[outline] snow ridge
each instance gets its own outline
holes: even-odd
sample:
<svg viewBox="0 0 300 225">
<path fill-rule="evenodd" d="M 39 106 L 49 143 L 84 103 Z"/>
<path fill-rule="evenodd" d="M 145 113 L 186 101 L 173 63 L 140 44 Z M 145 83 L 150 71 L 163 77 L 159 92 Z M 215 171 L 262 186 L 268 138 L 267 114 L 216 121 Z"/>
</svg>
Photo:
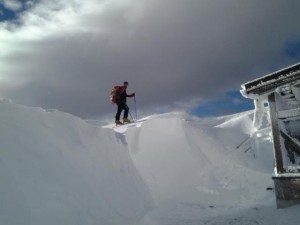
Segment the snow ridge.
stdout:
<svg viewBox="0 0 300 225">
<path fill-rule="evenodd" d="M 72 115 L 54 110 L 46 110 L 18 105 L 5 100 L 0 100 L 0 180 L 0 224 L 7 225 L 126 225 L 248 225 L 256 224 L 263 225 L 297 224 L 299 220 L 299 206 L 279 210 L 275 209 L 275 198 L 271 176 L 273 169 L 273 159 L 271 131 L 267 119 L 262 129 L 258 130 L 253 127 L 253 111 L 216 118 L 195 118 L 183 113 L 173 113 L 149 116 L 136 123 L 116 128 L 112 125 L 102 127 L 98 124 L 84 121 Z"/>
<path fill-rule="evenodd" d="M 119 142 L 113 131 L 105 129 L 89 124 L 82 120 L 69 114 L 57 111 L 49 112 L 39 108 L 31 108 L 18 105 L 2 100 L 0 104 L 0 118 L 1 122 L 0 133 L 0 146 L 1 151 L 0 160 L 0 224 L 13 225 L 76 225 L 92 225 L 96 224 L 111 225 L 126 224 L 131 225 L 142 218 L 152 207 L 152 198 L 147 188 L 135 167 L 126 148 Z"/>
</svg>

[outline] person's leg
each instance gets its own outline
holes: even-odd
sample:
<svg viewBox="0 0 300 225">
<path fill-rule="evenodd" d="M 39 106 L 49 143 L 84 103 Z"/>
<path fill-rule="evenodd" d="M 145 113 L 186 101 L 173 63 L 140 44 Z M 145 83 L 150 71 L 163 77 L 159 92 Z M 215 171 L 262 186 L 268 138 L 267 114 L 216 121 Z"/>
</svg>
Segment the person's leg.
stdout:
<svg viewBox="0 0 300 225">
<path fill-rule="evenodd" d="M 128 118 L 129 108 L 125 103 L 124 106 L 124 117 L 122 118 L 127 119 Z"/>
<path fill-rule="evenodd" d="M 123 122 L 126 123 L 130 123 L 131 122 L 128 118 L 129 111 L 129 107 L 125 104 L 124 113 Z"/>
<path fill-rule="evenodd" d="M 119 121 L 120 119 L 120 118 L 123 108 L 122 104 L 117 104 L 118 107 L 117 112 L 115 118 L 116 121 Z"/>
</svg>

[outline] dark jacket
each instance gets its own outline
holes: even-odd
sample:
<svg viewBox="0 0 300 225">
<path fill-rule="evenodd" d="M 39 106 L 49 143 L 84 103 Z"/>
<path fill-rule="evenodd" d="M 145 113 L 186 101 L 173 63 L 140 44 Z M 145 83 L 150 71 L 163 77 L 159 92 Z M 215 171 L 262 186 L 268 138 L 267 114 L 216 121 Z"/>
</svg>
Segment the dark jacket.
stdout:
<svg viewBox="0 0 300 225">
<path fill-rule="evenodd" d="M 126 103 L 127 99 L 127 97 L 133 97 L 134 95 L 135 94 L 128 95 L 126 91 L 126 89 L 123 85 L 118 91 L 119 91 L 119 96 L 117 100 L 117 104 L 124 103 Z"/>
</svg>

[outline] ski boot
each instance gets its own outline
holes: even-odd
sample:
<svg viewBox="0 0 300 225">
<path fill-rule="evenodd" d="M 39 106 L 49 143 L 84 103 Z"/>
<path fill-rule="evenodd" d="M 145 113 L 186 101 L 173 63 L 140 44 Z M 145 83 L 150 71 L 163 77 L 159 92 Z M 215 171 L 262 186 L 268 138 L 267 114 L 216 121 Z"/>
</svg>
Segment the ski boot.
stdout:
<svg viewBox="0 0 300 225">
<path fill-rule="evenodd" d="M 131 123 L 131 122 L 128 118 L 124 118 L 123 120 L 123 124 Z"/>
<path fill-rule="evenodd" d="M 123 125 L 123 124 L 120 120 L 116 120 L 115 122 L 116 126 Z"/>
</svg>

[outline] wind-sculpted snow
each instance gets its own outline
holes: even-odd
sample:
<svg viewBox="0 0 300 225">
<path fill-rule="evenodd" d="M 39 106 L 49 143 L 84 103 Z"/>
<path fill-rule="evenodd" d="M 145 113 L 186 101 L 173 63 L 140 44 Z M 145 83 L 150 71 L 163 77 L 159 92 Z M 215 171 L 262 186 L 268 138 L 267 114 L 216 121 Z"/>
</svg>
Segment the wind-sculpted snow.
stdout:
<svg viewBox="0 0 300 225">
<path fill-rule="evenodd" d="M 261 173 L 250 167 L 245 166 L 245 160 L 253 160 L 253 151 L 257 152 L 257 149 L 253 149 L 245 155 L 245 145 L 239 149 L 236 148 L 245 138 L 252 134 L 251 119 L 245 115 L 218 122 L 221 124 L 211 127 L 197 124 L 197 121 L 188 121 L 177 115 L 169 116 L 161 116 L 152 119 L 142 125 L 141 129 L 129 130 L 127 135 L 127 139 L 133 159 L 138 169 L 157 198 L 175 199 L 180 202 L 199 203 L 204 203 L 210 205 L 218 205 L 223 204 L 235 206 L 239 205 L 243 207 L 248 204 L 253 204 L 261 199 L 265 197 L 266 192 L 256 192 L 256 189 L 266 190 L 264 189 L 272 184 L 270 180 L 273 159 L 271 145 L 269 141 L 269 148 L 265 150 L 270 159 L 268 162 L 268 171 Z"/>
<path fill-rule="evenodd" d="M 276 210 L 275 195 L 273 190 L 273 183 L 271 178 L 273 171 L 273 156 L 271 132 L 270 126 L 266 123 L 262 130 L 256 130 L 253 124 L 253 111 L 233 115 L 215 118 L 198 119 L 182 113 L 175 113 L 153 116 L 144 121 L 140 127 L 123 128 L 122 133 L 135 164 L 154 196 L 157 207 L 153 217 L 158 225 L 200 225 L 204 224 L 215 225 L 225 225 L 234 224 L 238 225 L 267 224 L 294 224 L 295 218 L 300 218 L 296 212 L 299 207 L 278 211 Z"/>
<path fill-rule="evenodd" d="M 274 189 L 271 177 L 273 170 L 273 156 L 271 130 L 266 120 L 263 128 L 257 131 L 253 126 L 253 111 L 215 118 L 195 118 L 183 113 L 173 113 L 149 116 L 131 124 L 118 127 L 111 125 L 102 126 L 91 121 L 87 122 L 71 115 L 53 110 L 46 110 L 21 106 L 2 100 L 0 104 L 0 225 L 156 225 L 292 225 L 300 223 L 299 206 L 278 210 L 276 209 Z"/>
<path fill-rule="evenodd" d="M 89 124 L 78 118 L 68 114 L 56 111 L 46 111 L 39 108 L 30 108 L 21 106 L 2 100 L 0 104 L 0 186 L 0 224 L 7 225 L 121 225 L 131 225 L 139 221 L 152 206 L 152 199 L 147 188 L 133 164 L 127 149 L 118 141 L 113 131 Z"/>
</svg>

